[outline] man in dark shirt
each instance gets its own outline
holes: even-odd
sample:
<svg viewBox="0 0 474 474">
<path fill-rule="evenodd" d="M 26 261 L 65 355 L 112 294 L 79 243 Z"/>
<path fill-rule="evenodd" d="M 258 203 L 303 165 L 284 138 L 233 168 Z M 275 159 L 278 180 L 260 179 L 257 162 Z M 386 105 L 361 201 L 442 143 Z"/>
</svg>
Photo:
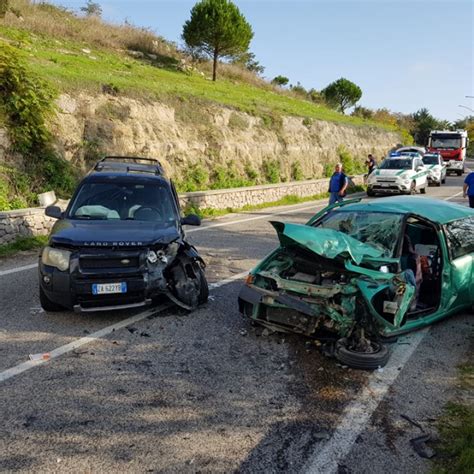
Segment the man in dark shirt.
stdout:
<svg viewBox="0 0 474 474">
<path fill-rule="evenodd" d="M 463 186 L 463 196 L 465 199 L 466 195 L 469 199 L 469 204 L 470 208 L 474 208 L 474 172 L 470 172 L 466 177 Z"/>
<path fill-rule="evenodd" d="M 375 159 L 372 154 L 369 154 L 367 158 L 366 162 L 368 169 L 368 171 L 367 176 L 371 174 L 374 170 L 376 167 L 376 163 Z"/>
<path fill-rule="evenodd" d="M 329 195 L 330 193 L 329 201 L 329 205 L 333 204 L 337 202 L 342 201 L 345 195 L 348 184 L 348 180 L 346 176 L 342 171 L 342 164 L 338 163 L 335 167 L 335 171 L 330 179 L 329 186 Z"/>
</svg>

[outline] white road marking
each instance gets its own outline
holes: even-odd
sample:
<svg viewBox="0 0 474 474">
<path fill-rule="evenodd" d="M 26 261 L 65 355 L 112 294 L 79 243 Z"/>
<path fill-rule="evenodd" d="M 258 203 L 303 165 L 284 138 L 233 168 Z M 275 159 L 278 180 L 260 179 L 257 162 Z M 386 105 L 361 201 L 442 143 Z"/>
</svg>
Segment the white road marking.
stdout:
<svg viewBox="0 0 474 474">
<path fill-rule="evenodd" d="M 142 320 L 147 317 L 163 311 L 173 305 L 169 303 L 157 307 L 149 309 L 143 312 L 106 327 L 87 336 L 83 337 L 50 351 L 43 351 L 49 354 L 49 360 L 39 360 L 35 361 L 31 360 L 21 363 L 15 366 L 0 372 L 0 383 L 5 381 L 35 367 L 39 366 L 89 343 L 95 342 L 101 339 L 115 331 Z M 209 288 L 213 290 L 239 279 L 243 278 L 249 273 L 246 271 L 235 275 L 231 277 L 209 285 Z"/>
<path fill-rule="evenodd" d="M 35 268 L 39 265 L 36 262 L 35 264 L 31 264 L 6 270 L 0 271 L 0 276 L 2 276 L 18 272 Z"/>
<path fill-rule="evenodd" d="M 456 198 L 458 196 L 462 195 L 463 193 L 463 191 L 461 191 L 457 193 L 456 194 L 444 199 L 445 200 L 449 201 L 450 200 Z"/>
<path fill-rule="evenodd" d="M 325 204 L 314 205 L 288 209 L 287 210 L 274 213 L 264 213 L 257 216 L 226 222 L 221 222 L 219 223 L 187 230 L 186 233 L 202 231 L 213 228 L 226 226 L 241 223 L 267 218 L 271 216 L 281 215 L 291 213 L 297 211 L 301 211 L 311 209 L 316 209 L 321 208 L 327 206 L 327 203 Z"/>
<path fill-rule="evenodd" d="M 378 406 L 418 346 L 429 331 L 428 327 L 404 338 L 403 343 L 396 346 L 391 355 L 388 363 L 381 372 L 375 371 L 370 375 L 367 386 L 363 390 L 359 397 L 351 402 L 344 410 L 337 428 L 332 436 L 325 445 L 317 444 L 316 451 L 308 462 L 304 471 L 308 474 L 332 474 L 338 472 L 339 463 L 349 454 L 357 438 L 365 429 Z M 411 345 L 406 345 L 407 341 Z"/>
</svg>

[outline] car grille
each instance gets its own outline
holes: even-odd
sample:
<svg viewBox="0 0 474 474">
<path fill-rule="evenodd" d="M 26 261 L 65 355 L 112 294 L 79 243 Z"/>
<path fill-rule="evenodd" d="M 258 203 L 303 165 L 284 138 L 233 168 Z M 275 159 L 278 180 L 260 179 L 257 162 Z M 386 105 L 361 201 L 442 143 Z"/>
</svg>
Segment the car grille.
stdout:
<svg viewBox="0 0 474 474">
<path fill-rule="evenodd" d="M 383 182 L 392 183 L 396 182 L 396 178 L 379 178 L 378 177 L 377 182 Z"/>
<path fill-rule="evenodd" d="M 110 269 L 114 268 L 118 269 L 122 269 L 139 268 L 139 256 L 130 257 L 132 256 L 122 256 L 120 257 L 105 258 L 91 257 L 81 257 L 79 261 L 80 261 L 80 267 L 82 270 L 105 269 L 103 268 Z"/>
</svg>

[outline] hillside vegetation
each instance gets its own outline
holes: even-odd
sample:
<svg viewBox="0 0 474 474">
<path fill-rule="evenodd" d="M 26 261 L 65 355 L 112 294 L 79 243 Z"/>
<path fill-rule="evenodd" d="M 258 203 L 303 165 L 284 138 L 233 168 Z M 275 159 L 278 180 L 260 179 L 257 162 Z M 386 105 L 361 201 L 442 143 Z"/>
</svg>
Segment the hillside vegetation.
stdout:
<svg viewBox="0 0 474 474">
<path fill-rule="evenodd" d="M 60 91 L 110 92 L 139 98 L 164 100 L 180 97 L 216 102 L 254 114 L 263 114 L 271 112 L 360 125 L 370 124 L 394 129 L 386 125 L 340 114 L 329 108 L 299 99 L 297 95 L 272 85 L 249 71 L 234 65 L 221 65 L 222 80 L 213 84 L 210 79 L 211 64 L 205 61 L 193 63 L 172 44 L 148 30 L 127 25 L 115 25 L 107 24 L 97 17 L 79 17 L 63 8 L 44 3 L 34 4 L 25 0 L 12 1 L 13 8 L 0 25 L 0 37 L 14 46 L 28 52 L 29 67 L 40 77 L 49 80 Z"/>
<path fill-rule="evenodd" d="M 341 114 L 321 104 L 316 104 L 294 91 L 275 86 L 242 67 L 226 64 L 220 64 L 220 80 L 211 82 L 212 65 L 206 61 L 194 61 L 174 45 L 150 31 L 129 24 L 117 25 L 108 24 L 95 16 L 81 17 L 63 8 L 46 3 L 33 3 L 27 0 L 11 0 L 9 10 L 0 22 L 0 66 L 3 74 L 0 85 L 0 123 L 9 129 L 14 149 L 23 158 L 17 163 L 6 163 L 0 167 L 0 210 L 35 204 L 35 194 L 53 187 L 60 196 L 67 196 L 75 186 L 74 170 L 52 150 L 50 137 L 42 128 L 51 118 L 55 99 L 61 93 L 117 96 L 134 98 L 147 103 L 157 101 L 172 106 L 185 103 L 191 117 L 200 110 L 217 105 L 244 112 L 260 118 L 268 128 L 281 128 L 283 115 L 304 118 L 304 124 L 310 126 L 313 119 L 361 127 L 375 127 L 386 130 L 399 131 L 396 126 Z M 237 181 L 220 176 L 218 180 L 213 178 L 205 186 L 234 185 Z M 275 169 L 269 182 L 279 182 L 279 170 Z M 242 182 L 266 182 L 264 173 L 262 179 L 254 178 Z M 303 179 L 301 173 L 292 171 L 293 179 Z"/>
</svg>

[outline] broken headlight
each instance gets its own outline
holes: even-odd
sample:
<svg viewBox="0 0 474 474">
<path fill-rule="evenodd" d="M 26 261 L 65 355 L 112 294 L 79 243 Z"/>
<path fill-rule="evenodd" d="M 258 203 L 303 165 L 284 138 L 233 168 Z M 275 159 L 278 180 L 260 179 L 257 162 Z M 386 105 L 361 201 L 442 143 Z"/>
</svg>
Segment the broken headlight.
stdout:
<svg viewBox="0 0 474 474">
<path fill-rule="evenodd" d="M 69 264 L 70 260 L 71 252 L 47 246 L 44 249 L 42 255 L 42 264 L 54 267 L 61 271 L 65 271 L 69 269 Z"/>
</svg>

